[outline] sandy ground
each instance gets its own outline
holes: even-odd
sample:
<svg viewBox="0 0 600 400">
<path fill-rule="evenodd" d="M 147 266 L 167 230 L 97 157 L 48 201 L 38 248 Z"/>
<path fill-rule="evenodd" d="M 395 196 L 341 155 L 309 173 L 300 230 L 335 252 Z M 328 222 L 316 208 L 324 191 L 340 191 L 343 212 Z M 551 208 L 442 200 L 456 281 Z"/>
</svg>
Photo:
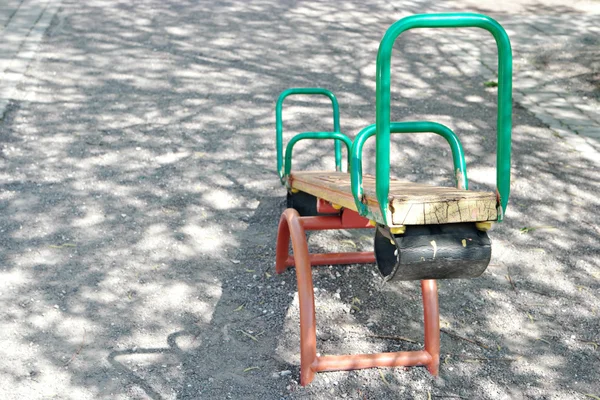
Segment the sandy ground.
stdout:
<svg viewBox="0 0 600 400">
<path fill-rule="evenodd" d="M 434 379 L 423 368 L 367 370 L 319 374 L 309 387 L 299 387 L 298 306 L 293 269 L 277 277 L 273 270 L 276 227 L 286 197 L 275 172 L 274 103 L 280 92 L 288 87 L 319 86 L 332 90 L 340 100 L 342 130 L 351 136 L 374 121 L 375 59 L 379 40 L 389 25 L 403 16 L 420 12 L 463 10 L 485 11 L 510 25 L 511 13 L 582 14 L 592 2 L 555 7 L 525 2 L 507 8 L 461 3 L 433 6 L 424 1 L 386 2 L 255 2 L 131 1 L 83 1 L 65 0 L 20 88 L 23 100 L 13 102 L 0 125 L 0 399 L 304 399 L 462 398 L 471 399 L 589 399 L 600 395 L 600 297 L 599 158 L 585 156 L 518 103 L 514 108 L 512 195 L 506 220 L 492 230 L 493 262 L 481 278 L 440 282 L 441 327 L 480 345 L 442 333 L 441 377 Z M 396 45 L 393 62 L 392 113 L 395 120 L 431 119 L 449 125 L 461 138 L 466 149 L 471 189 L 493 189 L 495 182 L 495 89 L 483 85 L 495 77 L 477 61 L 494 47 L 489 34 L 423 31 L 404 34 Z M 422 313 L 417 282 L 382 286 L 374 265 L 315 269 L 319 350 L 327 354 L 418 348 L 418 344 L 377 339 L 373 335 L 403 336 L 421 342 Z M 393 138 L 393 175 L 410 180 L 451 186 L 450 153 L 442 139 L 426 134 Z M 285 138 L 296 132 L 331 129 L 327 101 L 298 97 L 285 103 Z M 371 247 L 372 231 L 311 233 L 309 244 L 314 251 L 352 250 Z M 333 168 L 330 143 L 302 143 L 295 154 L 295 169 Z M 554 68 L 557 55 L 542 47 L 536 60 L 515 47 L 515 63 L 546 60 L 542 68 Z M 572 93 L 590 97 L 598 94 L 585 85 Z M 576 67 L 593 71 L 588 57 Z M 355 298 L 360 299 L 359 311 L 350 308 Z M 515 32 L 514 44 L 526 40 Z M 374 170 L 371 156 L 365 171 Z"/>
</svg>

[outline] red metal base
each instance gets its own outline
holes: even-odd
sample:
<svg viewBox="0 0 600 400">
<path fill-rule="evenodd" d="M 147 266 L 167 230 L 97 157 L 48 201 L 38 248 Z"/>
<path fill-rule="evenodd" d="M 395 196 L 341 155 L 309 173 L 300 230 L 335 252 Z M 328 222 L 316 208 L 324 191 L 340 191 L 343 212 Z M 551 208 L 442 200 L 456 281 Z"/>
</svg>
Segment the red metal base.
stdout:
<svg viewBox="0 0 600 400">
<path fill-rule="evenodd" d="M 366 219 L 351 210 L 343 209 L 339 216 L 301 217 L 295 209 L 285 209 L 279 223 L 276 253 L 276 273 L 282 273 L 290 266 L 295 265 L 297 278 L 300 314 L 301 385 L 305 386 L 313 380 L 316 372 L 326 371 L 359 369 L 377 367 L 426 366 L 432 375 L 437 375 L 439 368 L 440 334 L 439 323 L 439 310 L 436 280 L 421 280 L 424 311 L 424 329 L 425 333 L 424 350 L 386 353 L 327 356 L 317 356 L 316 343 L 316 325 L 314 296 L 311 269 L 312 265 L 335 264 L 372 263 L 376 260 L 372 252 L 322 254 L 309 254 L 305 230 L 312 230 L 365 228 L 371 227 Z M 288 254 L 290 238 L 292 243 L 293 257 Z"/>
</svg>

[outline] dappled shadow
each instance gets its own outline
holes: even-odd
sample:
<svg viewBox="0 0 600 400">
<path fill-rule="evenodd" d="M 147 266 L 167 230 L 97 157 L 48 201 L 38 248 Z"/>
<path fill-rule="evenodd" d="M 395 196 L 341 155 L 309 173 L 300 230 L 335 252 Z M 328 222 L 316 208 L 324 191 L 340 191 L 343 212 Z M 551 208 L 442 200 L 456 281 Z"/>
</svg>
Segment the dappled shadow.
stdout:
<svg viewBox="0 0 600 400">
<path fill-rule="evenodd" d="M 487 349 L 443 335 L 441 379 L 434 380 L 421 368 L 385 371 L 385 382 L 376 370 L 319 374 L 309 388 L 298 388 L 298 322 L 294 270 L 273 276 L 275 233 L 285 194 L 275 174 L 274 103 L 279 93 L 287 87 L 320 86 L 332 90 L 340 100 L 342 130 L 351 136 L 374 121 L 374 77 L 377 46 L 385 29 L 402 15 L 435 10 L 418 1 L 405 3 L 400 11 L 385 3 L 207 2 L 65 2 L 21 88 L 27 99 L 13 104 L 0 126 L 0 242 L 2 321 L 1 339 L 12 344 L 1 349 L 0 371 L 15 397 L 29 398 L 42 386 L 47 397 L 69 392 L 74 397 L 139 398 L 335 398 L 427 398 L 427 392 L 480 398 L 571 397 L 600 390 L 594 376 L 600 362 L 590 342 L 598 342 L 598 230 L 595 219 L 599 209 L 597 168 L 522 108 L 514 108 L 513 189 L 507 220 L 493 231 L 494 258 L 488 271 L 478 280 L 441 282 L 440 294 L 443 327 L 466 337 L 478 337 Z M 432 119 L 454 128 L 466 147 L 471 189 L 493 189 L 495 176 L 495 90 L 483 85 L 494 78 L 493 40 L 485 31 L 421 31 L 404 34 L 394 49 L 392 115 L 395 120 Z M 420 342 L 421 310 L 417 283 L 381 287 L 373 265 L 315 269 L 320 350 L 327 353 L 408 349 L 418 345 L 368 337 L 375 335 L 407 336 Z M 426 134 L 393 137 L 393 174 L 410 180 L 443 185 L 452 185 L 450 152 L 441 138 Z M 299 131 L 331 129 L 328 101 L 297 97 L 285 101 L 285 138 Z M 316 251 L 350 250 L 370 246 L 369 231 L 310 234 L 310 246 Z M 293 166 L 303 169 L 333 168 L 331 143 L 299 143 Z M 373 172 L 373 141 L 366 146 L 366 172 Z M 508 357 L 518 361 L 469 362 L 461 359 Z"/>
</svg>

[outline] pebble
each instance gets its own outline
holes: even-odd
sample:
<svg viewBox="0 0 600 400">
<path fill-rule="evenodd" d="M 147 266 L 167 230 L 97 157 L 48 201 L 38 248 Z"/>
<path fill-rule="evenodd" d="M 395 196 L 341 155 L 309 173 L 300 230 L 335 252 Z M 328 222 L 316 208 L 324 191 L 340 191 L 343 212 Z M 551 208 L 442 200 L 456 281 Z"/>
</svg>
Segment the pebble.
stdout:
<svg viewBox="0 0 600 400">
<path fill-rule="evenodd" d="M 286 376 L 291 375 L 291 371 L 289 370 L 284 370 L 280 372 L 279 375 L 282 376 Z"/>
</svg>

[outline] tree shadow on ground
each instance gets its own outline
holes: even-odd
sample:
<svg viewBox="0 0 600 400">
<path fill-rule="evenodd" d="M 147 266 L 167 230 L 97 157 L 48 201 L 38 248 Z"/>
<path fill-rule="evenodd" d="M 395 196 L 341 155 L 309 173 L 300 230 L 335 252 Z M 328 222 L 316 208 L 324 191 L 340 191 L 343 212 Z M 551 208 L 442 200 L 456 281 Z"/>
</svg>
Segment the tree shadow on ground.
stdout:
<svg viewBox="0 0 600 400">
<path fill-rule="evenodd" d="M 571 397 L 599 391 L 593 375 L 600 362 L 590 342 L 598 342 L 598 288 L 597 167 L 548 131 L 524 109 L 515 106 L 513 189 L 508 219 L 493 232 L 494 258 L 485 276 L 471 281 L 442 281 L 440 291 L 443 326 L 466 337 L 479 338 L 488 348 L 442 335 L 443 364 L 440 379 L 434 381 L 423 368 L 384 370 L 385 382 L 377 370 L 320 374 L 309 388 L 298 388 L 298 320 L 294 270 L 274 277 L 273 265 L 276 228 L 285 197 L 275 174 L 274 101 L 283 89 L 296 86 L 329 87 L 340 99 L 343 131 L 353 135 L 374 120 L 374 68 L 377 45 L 385 29 L 401 15 L 387 4 L 263 2 L 196 3 L 192 1 L 124 3 L 66 2 L 22 88 L 28 96 L 12 108 L 0 126 L 2 140 L 0 210 L 3 318 L 2 339 L 12 344 L 2 350 L 1 370 L 14 387 L 14 398 L 44 387 L 47 394 L 115 398 L 334 398 L 427 398 L 427 393 L 483 398 Z M 490 36 L 460 32 L 410 32 L 399 40 L 394 51 L 392 112 L 395 120 L 430 119 L 447 124 L 459 134 L 467 152 L 471 189 L 492 189 L 494 185 L 495 90 L 482 85 L 494 76 L 476 60 L 488 55 L 478 44 Z M 325 353 L 382 351 L 414 348 L 413 344 L 380 341 L 368 335 L 389 334 L 421 340 L 421 310 L 417 283 L 381 286 L 371 266 L 318 268 L 314 273 L 318 307 L 319 347 Z M 451 185 L 451 163 L 444 140 L 428 134 L 393 138 L 394 175 L 414 181 Z M 330 129 L 330 112 L 328 102 L 297 98 L 286 102 L 286 139 L 298 131 Z M 340 251 L 369 245 L 368 232 L 311 233 L 313 251 Z M 332 168 L 330 143 L 299 145 L 294 165 L 303 169 Z M 468 362 L 463 359 L 510 357 L 516 362 Z M 373 142 L 366 147 L 366 172 L 373 171 Z M 413 1 L 401 13 L 423 12 L 428 7 Z M 360 310 L 352 313 L 349 305 L 355 297 L 361 300 Z M 291 376 L 272 376 L 281 370 L 292 370 Z M 469 52 L 458 46 L 465 37 Z"/>
</svg>

